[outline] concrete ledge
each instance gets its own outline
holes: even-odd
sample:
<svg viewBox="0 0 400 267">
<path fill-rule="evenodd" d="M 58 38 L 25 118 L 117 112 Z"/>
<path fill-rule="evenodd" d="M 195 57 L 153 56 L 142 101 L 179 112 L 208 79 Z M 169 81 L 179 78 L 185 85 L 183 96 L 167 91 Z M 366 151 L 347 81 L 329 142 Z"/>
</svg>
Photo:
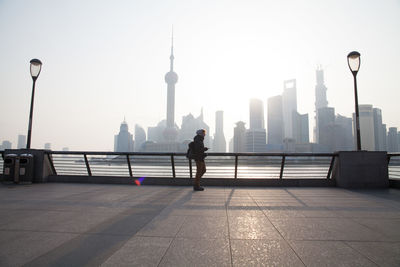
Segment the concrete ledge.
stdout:
<svg viewBox="0 0 400 267">
<path fill-rule="evenodd" d="M 330 179 L 235 179 L 213 178 L 203 178 L 201 182 L 203 186 L 249 186 L 256 187 L 258 186 L 269 187 L 335 187 L 336 185 L 335 181 Z M 109 184 L 135 184 L 135 178 L 127 177 L 94 176 L 72 176 L 62 175 L 55 176 L 53 175 L 48 177 L 48 182 L 77 183 L 86 183 Z M 186 178 L 145 178 L 142 183 L 144 185 L 159 185 L 182 186 L 188 186 L 192 185 L 194 179 Z"/>
<path fill-rule="evenodd" d="M 388 169 L 387 152 L 373 151 L 339 151 L 332 172 L 332 176 L 336 181 L 338 187 L 359 189 L 376 188 L 385 188 L 389 187 Z"/>
<path fill-rule="evenodd" d="M 400 180 L 398 179 L 389 179 L 389 187 L 394 188 L 400 189 Z"/>
</svg>

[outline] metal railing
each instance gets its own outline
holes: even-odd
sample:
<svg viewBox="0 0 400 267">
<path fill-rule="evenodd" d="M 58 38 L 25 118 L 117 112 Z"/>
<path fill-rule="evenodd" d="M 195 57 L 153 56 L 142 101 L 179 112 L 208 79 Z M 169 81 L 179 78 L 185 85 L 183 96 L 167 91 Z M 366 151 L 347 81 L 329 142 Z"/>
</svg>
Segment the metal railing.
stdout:
<svg viewBox="0 0 400 267">
<path fill-rule="evenodd" d="M 55 175 L 92 176 L 144 177 L 171 178 L 193 178 L 195 174 L 195 162 L 186 158 L 184 153 L 140 153 L 136 152 L 126 153 L 113 152 L 49 151 L 48 153 Z M 330 179 L 335 158 L 337 157 L 337 153 L 209 153 L 206 159 L 207 171 L 204 178 L 229 178 L 233 179 L 240 178 L 265 179 Z"/>
<path fill-rule="evenodd" d="M 64 175 L 138 177 L 193 178 L 196 170 L 194 161 L 190 161 L 186 158 L 184 153 L 123 153 L 113 152 L 49 151 L 48 154 L 54 173 L 58 175 Z M 204 177 L 221 178 L 227 178 L 292 179 L 302 178 L 307 179 L 319 179 L 323 178 L 330 179 L 333 165 L 337 154 L 333 153 L 209 153 L 206 159 L 207 171 Z M 388 163 L 389 179 L 400 179 L 400 153 L 388 153 Z M 4 158 L 4 151 L 0 151 L 0 174 L 3 174 Z"/>
<path fill-rule="evenodd" d="M 388 153 L 388 165 L 389 179 L 391 179 L 395 180 L 400 179 L 400 153 Z"/>
<path fill-rule="evenodd" d="M 1 156 L 0 159 L 0 172 L 1 176 L 3 174 L 4 162 L 4 151 L 0 151 Z"/>
</svg>

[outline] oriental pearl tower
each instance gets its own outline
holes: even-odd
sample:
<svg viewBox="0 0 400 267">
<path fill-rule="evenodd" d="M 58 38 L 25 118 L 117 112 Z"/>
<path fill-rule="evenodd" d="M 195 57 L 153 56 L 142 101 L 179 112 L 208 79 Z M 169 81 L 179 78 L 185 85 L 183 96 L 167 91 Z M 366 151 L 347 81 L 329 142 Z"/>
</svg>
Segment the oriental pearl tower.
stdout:
<svg viewBox="0 0 400 267">
<path fill-rule="evenodd" d="M 178 130 L 175 125 L 174 117 L 175 109 L 175 85 L 178 80 L 178 76 L 173 70 L 174 55 L 173 54 L 173 32 L 172 35 L 171 44 L 170 67 L 170 71 L 166 73 L 165 77 L 165 81 L 167 84 L 167 122 L 166 127 L 163 133 L 164 138 L 168 142 L 175 142 L 177 138 L 178 134 Z"/>
</svg>

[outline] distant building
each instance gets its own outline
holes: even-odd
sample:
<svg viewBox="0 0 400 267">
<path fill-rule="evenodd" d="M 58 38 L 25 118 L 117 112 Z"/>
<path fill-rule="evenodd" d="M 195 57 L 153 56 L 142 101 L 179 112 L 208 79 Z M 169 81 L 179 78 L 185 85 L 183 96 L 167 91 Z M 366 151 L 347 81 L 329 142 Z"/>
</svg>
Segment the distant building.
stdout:
<svg viewBox="0 0 400 267">
<path fill-rule="evenodd" d="M 20 149 L 26 148 L 26 136 L 24 135 L 18 135 L 18 139 L 17 148 Z"/>
<path fill-rule="evenodd" d="M 178 76 L 176 72 L 174 72 L 174 68 L 173 39 L 172 35 L 171 49 L 170 62 L 170 70 L 165 75 L 165 81 L 167 84 L 167 110 L 166 129 L 164 129 L 163 135 L 166 142 L 176 142 L 178 135 L 178 130 L 175 124 L 175 85 L 178 80 Z"/>
<path fill-rule="evenodd" d="M 264 120 L 264 111 L 263 104 L 262 100 L 258 99 L 252 99 L 251 98 L 249 107 L 250 109 L 250 113 L 249 111 L 250 117 L 250 129 L 265 129 Z"/>
<path fill-rule="evenodd" d="M 12 147 L 12 143 L 10 141 L 6 140 L 5 139 L 2 143 L 2 144 L 0 149 L 4 150 L 7 149 L 11 149 Z"/>
<path fill-rule="evenodd" d="M 236 123 L 236 127 L 234 128 L 233 147 L 233 152 L 237 153 L 242 152 L 246 152 L 246 132 L 245 123 L 241 121 L 240 121 Z"/>
<path fill-rule="evenodd" d="M 44 145 L 44 149 L 47 150 L 51 150 L 51 143 L 45 143 Z"/>
<path fill-rule="evenodd" d="M 313 133 L 314 131 L 314 142 L 319 143 L 319 139 L 318 141 L 319 135 L 318 122 L 317 115 L 318 109 L 328 107 L 328 103 L 326 94 L 327 90 L 327 88 L 324 83 L 324 72 L 319 66 L 316 71 L 316 76 L 315 97 L 315 127 Z"/>
<path fill-rule="evenodd" d="M 215 121 L 216 125 L 213 143 L 213 152 L 226 152 L 226 142 L 223 130 L 223 111 L 216 111 L 216 119 Z"/>
<path fill-rule="evenodd" d="M 283 124 L 282 101 L 282 97 L 283 96 L 280 95 L 269 98 L 268 101 L 267 126 L 268 128 L 268 144 L 271 145 L 279 145 L 283 144 Z"/>
<path fill-rule="evenodd" d="M 374 123 L 373 106 L 371 105 L 359 105 L 359 117 L 360 127 L 361 145 L 361 150 L 375 151 L 375 140 Z M 353 124 L 355 144 L 357 143 L 356 138 L 357 138 L 356 127 L 355 122 L 356 124 L 355 113 L 353 113 Z"/>
<path fill-rule="evenodd" d="M 157 143 L 149 141 L 148 141 L 143 144 L 143 148 L 145 152 L 186 152 L 187 148 L 187 144 L 175 142 L 167 142 Z"/>
<path fill-rule="evenodd" d="M 387 138 L 387 128 L 386 124 L 382 124 L 382 129 L 384 137 L 383 141 L 384 143 L 383 142 L 384 151 L 388 151 Z"/>
<path fill-rule="evenodd" d="M 317 111 L 319 108 L 323 108 L 328 106 L 327 95 L 326 96 L 327 88 L 324 83 L 324 72 L 319 66 L 316 71 L 316 77 L 315 96 L 315 107 Z"/>
<path fill-rule="evenodd" d="M 166 120 L 161 120 L 157 125 L 157 126 L 152 127 L 148 127 L 147 136 L 147 140 L 153 142 L 163 142 L 164 140 L 163 134 L 164 130 L 166 127 Z"/>
<path fill-rule="evenodd" d="M 210 129 L 209 127 L 204 121 L 203 109 L 201 109 L 201 114 L 196 118 L 191 114 L 189 114 L 185 116 L 183 116 L 182 121 L 181 130 L 180 128 L 178 139 L 179 142 L 184 142 L 188 140 L 192 141 L 195 135 L 196 135 L 196 131 L 200 129 L 205 129 L 207 133 L 206 134 L 204 141 L 205 146 L 211 148 L 210 143 L 211 145 L 210 138 Z"/>
<path fill-rule="evenodd" d="M 246 152 L 265 152 L 267 151 L 266 140 L 266 130 L 264 129 L 248 129 L 245 134 L 246 146 Z"/>
<path fill-rule="evenodd" d="M 377 108 L 373 108 L 373 116 L 374 126 L 375 150 L 378 151 L 384 151 L 386 150 L 385 145 L 386 135 L 386 131 L 383 127 L 382 118 L 382 113 L 381 109 Z"/>
<path fill-rule="evenodd" d="M 245 134 L 246 146 L 246 152 L 266 152 L 266 133 L 264 121 L 264 113 L 263 102 L 258 99 L 251 99 L 249 107 L 250 107 L 250 129 L 247 130 Z"/>
<path fill-rule="evenodd" d="M 129 132 L 128 127 L 128 125 L 125 120 L 121 123 L 120 127 L 120 131 L 114 138 L 114 151 L 117 152 L 133 152 L 134 150 L 134 146 L 133 135 Z"/>
<path fill-rule="evenodd" d="M 295 139 L 296 144 L 304 144 L 309 143 L 309 123 L 308 114 L 300 114 L 296 111 L 293 111 L 292 117 L 293 129 L 293 139 Z"/>
<path fill-rule="evenodd" d="M 159 122 L 157 126 L 153 127 L 148 127 L 147 137 L 148 141 L 139 146 L 141 147 L 143 146 L 143 151 L 148 152 L 181 152 L 180 145 L 179 141 L 177 140 L 179 133 L 179 129 L 175 122 L 175 85 L 178 80 L 178 76 L 174 69 L 173 39 L 172 35 L 171 45 L 170 64 L 170 70 L 165 74 L 164 79 L 167 84 L 167 105 L 166 120 Z"/>
<path fill-rule="evenodd" d="M 292 138 L 285 138 L 283 141 L 283 151 L 286 152 L 295 152 L 296 150 L 296 140 Z"/>
<path fill-rule="evenodd" d="M 143 151 L 143 145 L 146 141 L 146 135 L 145 131 L 140 125 L 136 124 L 135 127 L 135 132 L 134 151 Z"/>
<path fill-rule="evenodd" d="M 354 148 L 354 141 L 352 131 L 352 118 L 350 118 L 337 114 L 335 119 L 334 136 L 334 142 L 333 151 L 346 151 L 353 150 Z"/>
<path fill-rule="evenodd" d="M 64 147 L 63 146 L 62 151 L 69 151 L 69 148 L 68 147 Z"/>
<path fill-rule="evenodd" d="M 284 81 L 284 90 L 282 96 L 282 108 L 283 112 L 284 132 L 284 138 L 293 138 L 293 111 L 297 111 L 297 96 L 296 81 L 297 80 L 294 79 L 290 80 Z"/>
<path fill-rule="evenodd" d="M 397 132 L 397 151 L 395 152 L 400 152 L 400 132 Z"/>
<path fill-rule="evenodd" d="M 317 123 L 316 130 L 317 130 L 316 135 L 319 144 L 325 152 L 332 152 L 335 148 L 334 139 L 335 117 L 335 112 L 334 108 L 328 107 L 318 108 L 316 115 L 316 125 Z"/>
<path fill-rule="evenodd" d="M 398 144 L 399 144 L 398 140 L 398 136 L 397 127 L 390 127 L 388 133 L 387 140 L 387 144 L 388 152 L 397 152 L 399 151 L 399 147 Z"/>
<path fill-rule="evenodd" d="M 234 152 L 234 138 L 232 137 L 229 142 L 229 152 L 232 153 Z"/>
</svg>

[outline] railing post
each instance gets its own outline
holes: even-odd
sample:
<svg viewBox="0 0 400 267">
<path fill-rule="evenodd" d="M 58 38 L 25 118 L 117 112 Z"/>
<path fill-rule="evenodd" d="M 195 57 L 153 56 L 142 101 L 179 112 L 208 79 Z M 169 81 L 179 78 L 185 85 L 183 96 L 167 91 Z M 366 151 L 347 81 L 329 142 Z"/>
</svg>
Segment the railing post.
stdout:
<svg viewBox="0 0 400 267">
<path fill-rule="evenodd" d="M 92 175 L 89 164 L 87 157 L 87 156 L 84 152 L 84 157 L 87 170 L 89 176 L 93 176 Z"/>
<path fill-rule="evenodd" d="M 129 154 L 126 155 L 127 159 L 127 162 L 129 170 L 130 177 L 133 177 L 132 171 L 131 164 L 129 156 Z"/>
<path fill-rule="evenodd" d="M 333 155 L 331 161 L 327 176 L 326 180 L 327 179 L 331 179 L 330 178 L 332 171 L 335 159 L 335 157 L 337 156 Z"/>
<path fill-rule="evenodd" d="M 46 153 L 49 161 L 50 163 L 51 168 L 54 175 L 58 175 L 57 174 L 52 158 L 49 153 Z"/>
<path fill-rule="evenodd" d="M 238 155 L 235 155 L 235 169 L 234 178 L 237 179 L 237 175 L 238 161 Z"/>
<path fill-rule="evenodd" d="M 192 170 L 192 159 L 189 159 L 189 165 L 190 179 L 194 178 L 193 177 Z"/>
<path fill-rule="evenodd" d="M 174 155 L 172 153 L 171 156 L 171 160 L 172 170 L 173 178 L 176 178 L 175 167 L 174 159 Z"/>
<path fill-rule="evenodd" d="M 283 173 L 285 162 L 285 157 L 287 156 L 283 155 L 282 157 L 281 166 L 280 175 L 279 179 L 282 179 L 283 177 Z"/>
</svg>

